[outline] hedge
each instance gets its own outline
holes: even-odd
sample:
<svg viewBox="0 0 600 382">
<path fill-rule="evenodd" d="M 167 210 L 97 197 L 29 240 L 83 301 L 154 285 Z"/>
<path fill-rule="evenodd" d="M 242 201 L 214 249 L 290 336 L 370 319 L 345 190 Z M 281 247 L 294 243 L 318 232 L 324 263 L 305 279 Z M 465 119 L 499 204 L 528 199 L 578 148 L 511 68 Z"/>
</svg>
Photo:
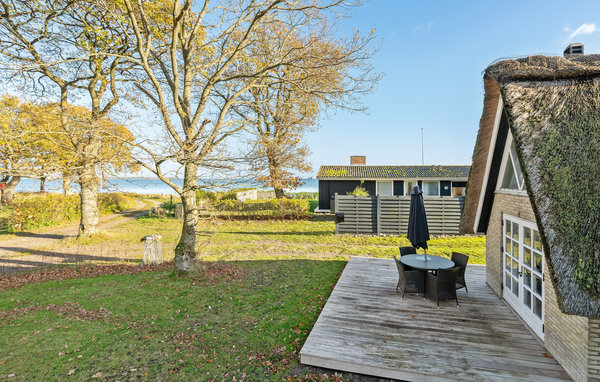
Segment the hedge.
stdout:
<svg viewBox="0 0 600 382">
<path fill-rule="evenodd" d="M 51 226 L 59 225 L 63 223 L 77 220 L 80 216 L 80 199 L 78 195 L 45 194 L 41 195 L 18 199 L 13 202 L 12 209 L 12 213 L 7 220 L 7 231 L 22 231 Z M 106 214 L 124 211 L 135 207 L 135 202 L 131 197 L 117 193 L 111 193 L 109 194 L 100 194 L 98 200 L 98 207 L 101 214 Z"/>
<path fill-rule="evenodd" d="M 215 202 L 214 206 L 215 210 L 223 212 L 228 212 L 239 215 L 245 216 L 270 217 L 284 219 L 300 219 L 308 217 L 310 206 L 308 200 L 298 199 L 280 199 L 254 200 L 242 201 L 229 199 L 226 199 Z"/>
</svg>

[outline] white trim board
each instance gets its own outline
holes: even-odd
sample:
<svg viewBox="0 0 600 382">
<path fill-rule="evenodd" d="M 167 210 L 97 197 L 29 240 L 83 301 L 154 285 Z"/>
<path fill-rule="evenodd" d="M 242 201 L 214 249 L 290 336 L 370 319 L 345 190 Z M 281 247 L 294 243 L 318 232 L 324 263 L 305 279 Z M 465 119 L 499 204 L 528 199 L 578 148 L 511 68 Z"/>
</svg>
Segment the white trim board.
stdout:
<svg viewBox="0 0 600 382">
<path fill-rule="evenodd" d="M 502 96 L 500 96 L 498 103 L 495 119 L 493 131 L 492 135 L 488 149 L 488 157 L 486 163 L 486 167 L 485 171 L 478 203 L 477 211 L 473 228 L 473 232 L 478 233 L 477 228 L 479 225 L 483 204 L 485 194 L 493 157 L 493 148 L 495 147 L 500 123 L 502 114 L 503 108 Z"/>
</svg>

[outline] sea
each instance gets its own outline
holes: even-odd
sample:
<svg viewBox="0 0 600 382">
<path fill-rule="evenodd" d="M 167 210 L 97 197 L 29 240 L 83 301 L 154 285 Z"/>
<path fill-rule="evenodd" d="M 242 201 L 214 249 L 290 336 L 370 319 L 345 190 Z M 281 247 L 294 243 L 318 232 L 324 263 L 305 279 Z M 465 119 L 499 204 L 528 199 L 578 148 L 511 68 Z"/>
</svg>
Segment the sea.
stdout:
<svg viewBox="0 0 600 382">
<path fill-rule="evenodd" d="M 169 186 L 160 180 L 156 178 L 123 177 L 111 178 L 102 182 L 101 187 L 101 192 L 128 192 L 140 194 L 153 194 L 176 195 L 176 192 Z M 23 178 L 16 187 L 16 192 L 38 192 L 40 189 L 40 181 L 36 179 Z M 311 178 L 306 179 L 302 179 L 302 185 L 295 189 L 289 189 L 285 191 L 294 193 L 307 192 L 318 192 L 318 180 Z M 59 178 L 46 180 L 45 188 L 46 192 L 62 192 L 62 182 Z M 233 186 L 228 188 L 259 188 L 254 182 L 241 180 Z M 183 179 L 173 179 L 172 181 L 178 185 L 183 185 Z M 78 192 L 79 186 L 73 182 L 72 187 L 73 191 Z M 211 189 L 222 191 L 228 189 L 227 187 L 217 187 Z M 198 184 L 204 184 L 202 181 Z"/>
</svg>

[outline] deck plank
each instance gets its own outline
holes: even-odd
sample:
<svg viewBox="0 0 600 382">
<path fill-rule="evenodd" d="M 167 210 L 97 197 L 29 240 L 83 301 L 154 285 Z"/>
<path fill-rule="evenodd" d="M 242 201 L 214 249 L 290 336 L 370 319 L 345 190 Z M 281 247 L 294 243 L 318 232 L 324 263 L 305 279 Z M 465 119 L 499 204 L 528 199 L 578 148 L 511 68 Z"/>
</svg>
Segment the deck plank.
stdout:
<svg viewBox="0 0 600 382">
<path fill-rule="evenodd" d="M 453 301 L 441 302 L 439 310 L 434 302 L 412 294 L 402 299 L 396 291 L 397 271 L 393 260 L 352 257 L 346 267 L 300 352 L 301 363 L 338 370 L 409 381 L 454 381 L 475 380 L 498 381 L 566 381 L 571 380 L 564 370 L 506 305 L 485 284 L 485 266 L 469 266 L 466 275 L 469 292 L 459 291 L 459 306 Z"/>
</svg>

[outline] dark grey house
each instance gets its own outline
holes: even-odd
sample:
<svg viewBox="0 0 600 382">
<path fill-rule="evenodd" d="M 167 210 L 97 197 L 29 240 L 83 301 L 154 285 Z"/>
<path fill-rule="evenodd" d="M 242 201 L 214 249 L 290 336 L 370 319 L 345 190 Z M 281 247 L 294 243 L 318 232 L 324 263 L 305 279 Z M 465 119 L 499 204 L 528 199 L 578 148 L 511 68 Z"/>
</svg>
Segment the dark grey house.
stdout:
<svg viewBox="0 0 600 382">
<path fill-rule="evenodd" d="M 351 157 L 351 165 L 325 165 L 320 168 L 317 174 L 317 178 L 319 182 L 319 210 L 329 210 L 335 194 L 344 195 L 352 191 L 358 186 L 362 186 L 370 195 L 393 196 L 408 195 L 413 186 L 417 184 L 422 188 L 425 196 L 464 196 L 466 185 L 470 170 L 470 166 L 439 165 L 413 166 L 366 165 L 363 157 Z"/>
</svg>

